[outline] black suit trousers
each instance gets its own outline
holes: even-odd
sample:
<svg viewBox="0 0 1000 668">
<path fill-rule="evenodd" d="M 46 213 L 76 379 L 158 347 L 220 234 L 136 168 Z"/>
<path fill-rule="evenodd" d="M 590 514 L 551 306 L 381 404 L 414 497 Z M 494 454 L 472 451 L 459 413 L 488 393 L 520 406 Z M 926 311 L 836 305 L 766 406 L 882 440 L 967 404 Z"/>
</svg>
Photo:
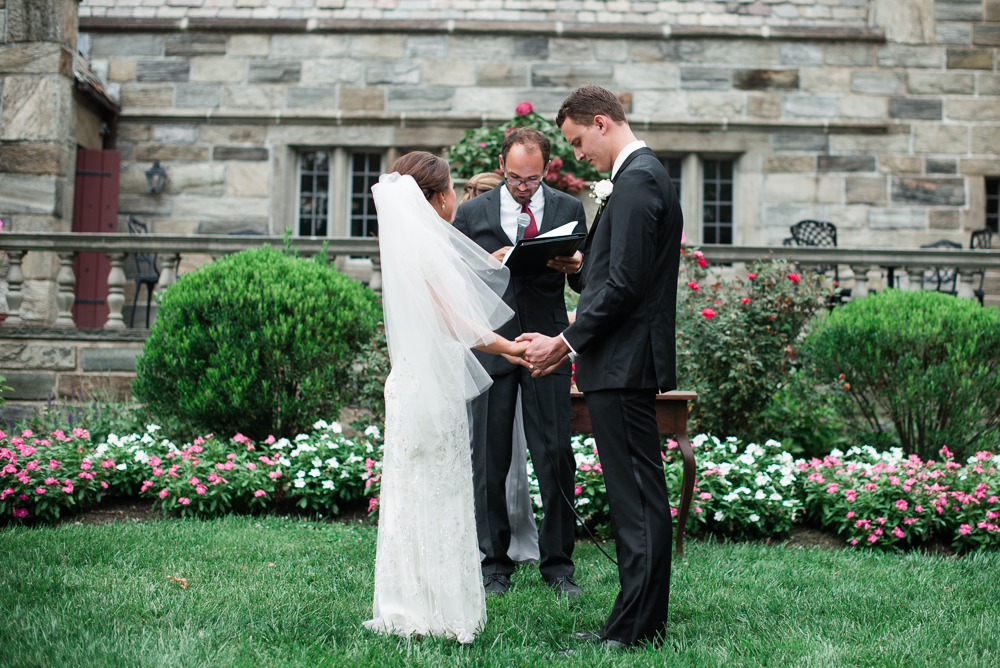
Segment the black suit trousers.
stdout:
<svg viewBox="0 0 1000 668">
<path fill-rule="evenodd" d="M 655 415 L 656 389 L 608 389 L 584 392 L 603 471 L 610 507 L 612 529 L 616 547 L 621 589 L 600 635 L 627 644 L 657 640 L 667 622 L 670 581 L 672 520 L 668 498 Z"/>
<path fill-rule="evenodd" d="M 484 576 L 496 573 L 509 576 L 516 566 L 508 556 L 511 534 L 506 498 L 506 476 L 511 463 L 513 428 L 518 388 L 521 389 L 525 433 L 534 473 L 538 480 L 544 515 L 539 531 L 540 573 L 546 581 L 573 575 L 574 519 L 566 498 L 573 500 L 575 463 L 570 442 L 570 376 L 554 374 L 532 380 L 528 369 L 517 367 L 513 372 L 492 377 L 493 385 L 483 394 L 472 401 L 472 451 L 477 530 L 480 548 L 483 553 L 482 570 Z"/>
</svg>

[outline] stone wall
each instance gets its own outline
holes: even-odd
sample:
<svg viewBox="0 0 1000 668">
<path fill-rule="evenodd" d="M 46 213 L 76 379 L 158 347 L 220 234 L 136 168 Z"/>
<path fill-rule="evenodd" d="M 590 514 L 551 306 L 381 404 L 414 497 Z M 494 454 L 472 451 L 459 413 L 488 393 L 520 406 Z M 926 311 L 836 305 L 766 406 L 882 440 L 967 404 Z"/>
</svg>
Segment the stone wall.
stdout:
<svg viewBox="0 0 1000 668">
<path fill-rule="evenodd" d="M 22 327 L 16 329 L 5 326 L 0 328 L 0 366 L 6 379 L 5 383 L 14 389 L 3 393 L 8 405 L 3 413 L 9 416 L 14 411 L 32 410 L 50 400 L 68 400 L 81 395 L 119 401 L 131 401 L 131 383 L 135 377 L 136 359 L 141 352 L 144 340 L 144 332 L 115 333 L 73 332 Z"/>
<path fill-rule="evenodd" d="M 382 20 L 441 20 L 558 21 L 592 23 L 620 23 L 731 26 L 848 24 L 863 27 L 868 19 L 870 0 L 530 0 L 346 0 L 143 0 L 84 0 L 81 9 L 82 17 L 149 18 L 186 18 Z"/>
<path fill-rule="evenodd" d="M 73 57 L 77 43 L 77 0 L 0 0 L 0 106 L 0 216 L 8 230 L 61 232 L 71 229 L 76 144 L 75 131 Z M 32 253 L 23 265 L 25 281 L 22 293 L 21 312 L 26 323 L 53 323 L 56 318 L 58 258 L 52 253 Z"/>
</svg>

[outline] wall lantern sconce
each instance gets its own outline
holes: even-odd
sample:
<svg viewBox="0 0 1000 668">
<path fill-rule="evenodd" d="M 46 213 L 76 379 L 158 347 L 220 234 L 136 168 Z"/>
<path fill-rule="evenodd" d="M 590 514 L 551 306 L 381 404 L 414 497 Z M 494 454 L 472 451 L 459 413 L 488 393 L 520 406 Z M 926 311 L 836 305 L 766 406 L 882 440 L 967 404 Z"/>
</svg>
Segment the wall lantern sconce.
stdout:
<svg viewBox="0 0 1000 668">
<path fill-rule="evenodd" d="M 156 194 L 160 193 L 165 184 L 167 176 L 167 170 L 160 164 L 159 160 L 154 160 L 153 166 L 145 172 L 147 183 L 151 194 Z"/>
</svg>

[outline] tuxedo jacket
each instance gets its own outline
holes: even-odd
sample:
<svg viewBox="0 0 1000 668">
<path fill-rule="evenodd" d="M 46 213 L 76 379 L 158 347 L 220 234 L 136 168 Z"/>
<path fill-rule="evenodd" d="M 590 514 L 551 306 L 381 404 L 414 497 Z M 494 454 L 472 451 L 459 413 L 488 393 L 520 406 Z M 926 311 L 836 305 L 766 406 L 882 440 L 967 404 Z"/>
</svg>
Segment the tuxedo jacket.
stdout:
<svg viewBox="0 0 1000 668">
<path fill-rule="evenodd" d="M 564 297 L 565 274 L 553 272 L 534 276 L 512 277 L 503 298 L 504 302 L 515 312 L 515 316 L 495 331 L 510 341 L 525 332 L 537 332 L 553 337 L 568 326 Z M 453 226 L 489 253 L 514 244 L 501 227 L 500 212 L 501 183 L 491 191 L 469 200 L 458 207 Z M 545 201 L 543 216 L 539 230 L 539 234 L 577 220 L 576 234 L 587 232 L 584 208 L 578 199 L 542 184 Z M 473 351 L 487 372 L 494 376 L 512 372 L 521 367 L 512 364 L 500 356 Z M 566 363 L 554 373 L 571 374 L 570 365 Z"/>
<path fill-rule="evenodd" d="M 664 392 L 676 388 L 675 325 L 677 281 L 683 220 L 678 198 L 666 170 L 652 151 L 644 147 L 630 154 L 613 180 L 613 189 L 592 226 L 584 246 L 584 263 L 580 272 L 570 279 L 570 284 L 581 293 L 575 323 L 564 331 L 565 338 L 576 352 L 576 384 L 581 391 L 657 388 Z"/>
</svg>

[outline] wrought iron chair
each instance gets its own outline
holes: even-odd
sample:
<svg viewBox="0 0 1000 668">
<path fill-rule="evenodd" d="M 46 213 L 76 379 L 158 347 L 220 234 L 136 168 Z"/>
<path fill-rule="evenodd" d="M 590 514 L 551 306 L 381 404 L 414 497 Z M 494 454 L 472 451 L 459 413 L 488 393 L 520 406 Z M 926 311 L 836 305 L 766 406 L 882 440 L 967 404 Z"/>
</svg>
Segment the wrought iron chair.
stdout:
<svg viewBox="0 0 1000 668">
<path fill-rule="evenodd" d="M 136 285 L 129 325 L 131 329 L 134 325 L 134 318 L 137 303 L 142 286 L 146 286 L 147 290 L 146 319 L 145 327 L 148 329 L 150 325 L 150 315 L 153 290 L 160 280 L 160 270 L 157 266 L 158 260 L 158 254 L 142 253 L 136 253 L 132 255 L 135 262 L 137 272 L 133 279 Z M 130 214 L 127 219 L 129 235 L 148 234 L 148 228 L 146 224 L 137 220 Z"/>
<path fill-rule="evenodd" d="M 988 228 L 977 230 L 971 232 L 970 249 L 991 249 L 993 232 Z M 975 282 L 975 278 L 978 274 L 979 279 L 978 286 L 973 289 L 974 293 L 980 304 L 984 305 L 984 295 L 983 284 L 985 276 L 985 269 L 978 269 L 973 274 L 973 282 Z"/>
<path fill-rule="evenodd" d="M 803 220 L 789 227 L 792 236 L 790 240 L 786 239 L 785 245 L 822 247 L 837 247 L 837 232 L 836 227 L 833 223 L 813 220 Z M 834 295 L 828 300 L 831 305 L 842 302 L 844 298 L 850 296 L 850 290 L 839 288 L 839 269 L 837 265 L 821 265 L 815 268 L 817 273 L 822 274 L 832 273 L 833 279 L 837 287 Z"/>
<path fill-rule="evenodd" d="M 958 272 L 956 268 L 939 267 L 927 268 L 923 273 L 921 281 L 921 289 L 936 291 L 951 295 L 957 295 L 957 288 Z M 922 245 L 921 248 L 937 248 L 961 250 L 961 244 L 948 240 L 940 240 L 929 244 Z"/>
</svg>

